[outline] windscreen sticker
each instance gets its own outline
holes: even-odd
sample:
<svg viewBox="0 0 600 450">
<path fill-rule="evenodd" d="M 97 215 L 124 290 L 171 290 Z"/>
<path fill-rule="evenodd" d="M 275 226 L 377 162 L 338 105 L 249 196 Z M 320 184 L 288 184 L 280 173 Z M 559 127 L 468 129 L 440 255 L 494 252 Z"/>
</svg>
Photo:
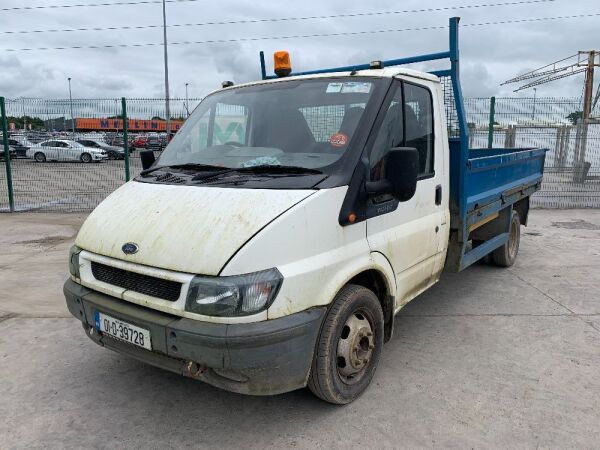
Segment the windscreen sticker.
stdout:
<svg viewBox="0 0 600 450">
<path fill-rule="evenodd" d="M 342 83 L 336 82 L 329 82 L 327 86 L 326 93 L 337 93 L 341 92 L 342 88 Z"/>
<path fill-rule="evenodd" d="M 327 84 L 326 93 L 362 93 L 369 94 L 371 87 L 371 82 L 331 82 Z"/>
<path fill-rule="evenodd" d="M 341 93 L 369 93 L 371 88 L 371 83 L 367 82 L 344 82 L 342 88 Z"/>
<path fill-rule="evenodd" d="M 348 142 L 348 138 L 345 134 L 341 133 L 336 133 L 331 136 L 329 140 L 331 146 L 339 148 L 345 146 Z"/>
</svg>

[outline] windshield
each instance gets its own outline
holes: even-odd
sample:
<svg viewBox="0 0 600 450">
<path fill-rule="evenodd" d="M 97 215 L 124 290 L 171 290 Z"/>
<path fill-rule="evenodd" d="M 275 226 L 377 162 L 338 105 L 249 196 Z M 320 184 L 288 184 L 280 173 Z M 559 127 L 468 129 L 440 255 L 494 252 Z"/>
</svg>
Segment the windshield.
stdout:
<svg viewBox="0 0 600 450">
<path fill-rule="evenodd" d="M 298 168 L 317 169 L 325 173 L 331 171 L 352 145 L 352 140 L 379 80 L 357 77 L 353 78 L 296 80 L 264 84 L 220 91 L 203 100 L 158 159 L 156 167 L 196 164 L 234 169 L 271 166 L 290 166 Z"/>
</svg>

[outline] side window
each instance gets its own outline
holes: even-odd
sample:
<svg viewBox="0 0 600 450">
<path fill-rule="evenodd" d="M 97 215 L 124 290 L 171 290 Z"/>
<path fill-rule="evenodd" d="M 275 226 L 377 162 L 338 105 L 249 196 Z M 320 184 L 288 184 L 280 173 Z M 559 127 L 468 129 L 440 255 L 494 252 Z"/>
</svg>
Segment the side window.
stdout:
<svg viewBox="0 0 600 450">
<path fill-rule="evenodd" d="M 243 106 L 219 103 L 216 107 L 214 122 L 212 145 L 221 145 L 227 143 L 237 143 L 242 145 L 246 145 L 246 132 L 248 120 L 248 108 Z"/>
<path fill-rule="evenodd" d="M 405 117 L 405 146 L 417 148 L 419 155 L 419 176 L 426 176 L 433 173 L 434 140 L 433 123 L 432 98 L 429 90 L 423 87 L 407 83 L 404 84 L 405 107 L 404 111 Z"/>
<path fill-rule="evenodd" d="M 53 147 L 55 146 L 55 142 L 53 141 L 47 141 L 49 142 L 42 143 L 41 146 L 46 147 Z"/>
<path fill-rule="evenodd" d="M 371 150 L 370 159 L 370 177 L 371 181 L 379 181 L 385 176 L 384 158 L 391 148 L 395 147 L 402 146 L 404 141 L 402 103 L 402 91 L 400 83 L 397 83 L 395 94 L 389 106 Z"/>
</svg>

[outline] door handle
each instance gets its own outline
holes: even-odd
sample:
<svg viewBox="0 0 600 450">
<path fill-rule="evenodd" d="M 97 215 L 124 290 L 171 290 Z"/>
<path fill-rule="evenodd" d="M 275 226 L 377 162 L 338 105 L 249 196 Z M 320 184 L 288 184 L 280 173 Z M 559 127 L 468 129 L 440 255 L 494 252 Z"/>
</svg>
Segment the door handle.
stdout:
<svg viewBox="0 0 600 450">
<path fill-rule="evenodd" d="M 437 205 L 441 205 L 442 199 L 442 187 L 441 185 L 437 185 L 435 189 L 435 204 Z"/>
</svg>

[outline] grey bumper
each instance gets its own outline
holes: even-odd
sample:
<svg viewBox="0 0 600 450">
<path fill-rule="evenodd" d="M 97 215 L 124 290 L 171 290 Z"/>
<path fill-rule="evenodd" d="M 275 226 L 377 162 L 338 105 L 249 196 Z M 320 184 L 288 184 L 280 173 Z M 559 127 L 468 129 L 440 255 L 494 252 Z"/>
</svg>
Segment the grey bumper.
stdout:
<svg viewBox="0 0 600 450">
<path fill-rule="evenodd" d="M 264 395 L 276 394 L 304 387 L 307 382 L 316 341 L 326 308 L 315 308 L 278 319 L 246 324 L 214 324 L 170 315 L 130 303 L 86 288 L 68 279 L 64 286 L 64 292 L 69 312 L 82 322 L 87 335 L 98 344 L 161 368 L 203 381 L 224 389 L 245 394 Z M 95 329 L 95 310 L 150 330 L 153 351 L 146 350 L 104 335 Z"/>
</svg>

